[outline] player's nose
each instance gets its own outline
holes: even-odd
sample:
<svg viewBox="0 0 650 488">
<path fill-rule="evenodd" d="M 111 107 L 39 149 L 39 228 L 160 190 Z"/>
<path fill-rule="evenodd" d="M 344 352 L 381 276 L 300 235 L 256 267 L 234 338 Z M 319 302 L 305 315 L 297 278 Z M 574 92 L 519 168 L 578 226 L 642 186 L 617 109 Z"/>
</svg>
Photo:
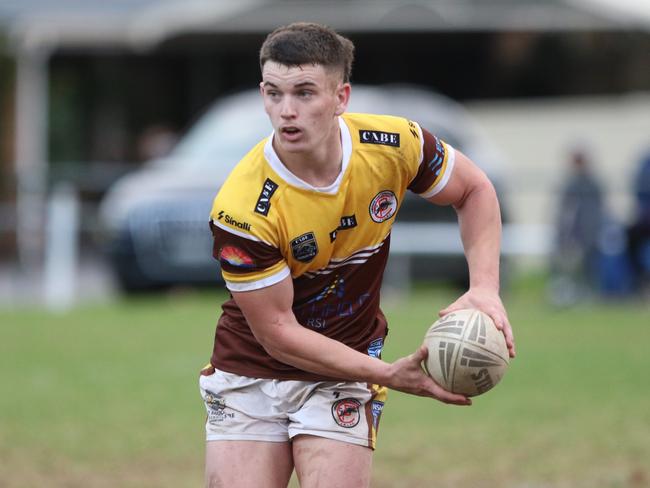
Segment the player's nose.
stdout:
<svg viewBox="0 0 650 488">
<path fill-rule="evenodd" d="M 296 109 L 295 104 L 291 97 L 286 96 L 288 97 L 284 97 L 281 103 L 281 108 L 280 115 L 284 118 L 292 118 L 296 116 Z"/>
</svg>

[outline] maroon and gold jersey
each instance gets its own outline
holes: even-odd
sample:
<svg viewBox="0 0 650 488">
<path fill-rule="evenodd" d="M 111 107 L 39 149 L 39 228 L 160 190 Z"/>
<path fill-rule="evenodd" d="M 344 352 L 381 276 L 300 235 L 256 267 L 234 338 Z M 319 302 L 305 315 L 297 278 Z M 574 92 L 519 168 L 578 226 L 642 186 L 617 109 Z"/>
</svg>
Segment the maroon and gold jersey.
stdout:
<svg viewBox="0 0 650 488">
<path fill-rule="evenodd" d="M 379 357 L 388 326 L 379 306 L 380 287 L 388 253 L 391 228 L 407 188 L 427 199 L 442 190 L 450 177 L 454 162 L 454 149 L 409 120 L 396 117 L 346 113 L 339 118 L 343 152 L 342 169 L 337 179 L 328 187 L 314 187 L 295 176 L 282 164 L 272 146 L 272 135 L 255 146 L 233 170 L 215 199 L 210 217 L 210 224 L 214 237 L 214 255 L 220 262 L 226 285 L 230 291 L 248 291 L 270 286 L 291 275 L 294 287 L 293 311 L 300 324 L 366 354 Z M 329 380 L 333 379 L 303 371 L 273 359 L 256 340 L 235 301 L 231 299 L 225 303 L 216 331 L 212 365 L 221 370 L 252 377 L 303 380 Z"/>
</svg>

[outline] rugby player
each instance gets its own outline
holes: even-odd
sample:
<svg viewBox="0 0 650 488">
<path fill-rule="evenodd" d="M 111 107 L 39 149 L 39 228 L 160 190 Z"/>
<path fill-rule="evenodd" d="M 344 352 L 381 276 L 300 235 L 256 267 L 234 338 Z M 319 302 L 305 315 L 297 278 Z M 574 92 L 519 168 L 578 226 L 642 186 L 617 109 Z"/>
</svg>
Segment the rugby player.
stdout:
<svg viewBox="0 0 650 488">
<path fill-rule="evenodd" d="M 470 398 L 445 391 L 423 372 L 421 364 L 428 352 L 424 346 L 390 364 L 380 358 L 388 327 L 380 306 L 380 284 L 388 255 L 391 227 L 407 189 L 437 205 L 454 205 L 471 277 L 468 291 L 439 313 L 472 307 L 488 312 L 504 335 L 511 355 L 516 354 L 512 331 L 499 294 L 500 211 L 496 193 L 488 178 L 466 156 L 410 120 L 391 116 L 345 113 L 351 94 L 350 76 L 354 49 L 352 42 L 324 25 L 297 23 L 277 29 L 267 37 L 260 50 L 261 98 L 274 130 L 240 161 L 216 196 L 210 218 L 215 255 L 232 298 L 224 303 L 216 331 L 211 362 L 200 374 L 200 389 L 207 408 L 206 487 L 286 487 L 294 468 L 302 487 L 369 487 L 372 455 L 387 388 L 456 405 L 470 405 Z"/>
</svg>

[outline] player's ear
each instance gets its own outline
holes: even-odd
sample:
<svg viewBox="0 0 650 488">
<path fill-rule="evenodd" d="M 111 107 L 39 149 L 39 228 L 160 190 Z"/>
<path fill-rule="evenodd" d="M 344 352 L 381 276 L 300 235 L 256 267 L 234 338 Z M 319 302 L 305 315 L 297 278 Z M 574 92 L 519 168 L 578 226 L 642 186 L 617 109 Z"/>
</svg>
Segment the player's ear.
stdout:
<svg viewBox="0 0 650 488">
<path fill-rule="evenodd" d="M 260 93 L 263 97 L 264 93 L 264 86 L 263 81 L 260 81 L 259 85 Z"/>
<path fill-rule="evenodd" d="M 349 103 L 351 92 L 351 87 L 350 83 L 341 83 L 337 86 L 336 91 L 336 95 L 338 103 L 336 108 L 335 115 L 340 115 L 344 113 L 347 109 Z"/>
</svg>

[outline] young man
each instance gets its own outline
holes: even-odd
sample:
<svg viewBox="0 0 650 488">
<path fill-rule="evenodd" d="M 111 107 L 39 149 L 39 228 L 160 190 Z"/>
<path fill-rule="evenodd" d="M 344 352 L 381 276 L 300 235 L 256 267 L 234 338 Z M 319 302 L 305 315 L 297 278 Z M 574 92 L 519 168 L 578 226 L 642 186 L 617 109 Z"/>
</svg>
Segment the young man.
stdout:
<svg viewBox="0 0 650 488">
<path fill-rule="evenodd" d="M 345 113 L 351 93 L 349 80 L 353 54 L 353 43 L 323 25 L 300 23 L 278 29 L 268 36 L 261 49 L 261 97 L 275 132 L 252 149 L 233 171 L 214 201 L 210 224 L 214 237 L 214 253 L 233 298 L 225 303 L 216 332 L 211 365 L 202 372 L 200 387 L 207 409 L 206 484 L 211 487 L 285 487 L 294 468 L 302 487 L 360 487 L 369 486 L 371 457 L 387 387 L 457 405 L 470 405 L 469 398 L 445 391 L 423 372 L 421 364 L 427 353 L 424 347 L 390 364 L 379 358 L 388 327 L 379 306 L 379 290 L 388 252 L 391 226 L 407 188 L 438 205 L 453 205 L 457 211 L 470 274 L 470 289 L 440 314 L 472 306 L 488 313 L 505 335 L 511 356 L 515 356 L 512 332 L 499 293 L 500 212 L 495 192 L 487 178 L 468 158 L 409 120 L 394 117 Z"/>
</svg>

